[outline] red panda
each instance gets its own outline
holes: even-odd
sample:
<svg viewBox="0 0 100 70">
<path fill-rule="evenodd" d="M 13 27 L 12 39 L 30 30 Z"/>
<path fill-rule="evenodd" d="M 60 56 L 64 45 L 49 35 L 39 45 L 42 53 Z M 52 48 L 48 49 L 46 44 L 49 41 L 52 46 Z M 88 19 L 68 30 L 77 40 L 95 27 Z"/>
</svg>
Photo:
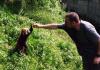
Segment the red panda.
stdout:
<svg viewBox="0 0 100 70">
<path fill-rule="evenodd" d="M 27 51 L 27 47 L 26 43 L 27 39 L 32 32 L 33 30 L 32 25 L 29 30 L 29 28 L 23 28 L 21 29 L 21 33 L 18 39 L 16 46 L 14 50 L 14 52 L 23 53 L 25 53 L 26 55 Z"/>
</svg>

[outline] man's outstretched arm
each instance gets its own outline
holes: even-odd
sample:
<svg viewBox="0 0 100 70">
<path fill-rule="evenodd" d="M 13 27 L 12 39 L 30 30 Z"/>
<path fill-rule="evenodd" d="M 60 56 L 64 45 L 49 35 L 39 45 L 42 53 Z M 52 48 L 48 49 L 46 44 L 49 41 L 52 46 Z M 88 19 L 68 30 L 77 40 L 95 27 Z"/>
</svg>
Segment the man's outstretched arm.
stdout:
<svg viewBox="0 0 100 70">
<path fill-rule="evenodd" d="M 61 24 L 54 23 L 48 24 L 41 24 L 35 23 L 37 24 L 32 24 L 33 28 L 39 28 L 52 29 L 57 29 L 61 26 L 63 25 Z"/>
</svg>

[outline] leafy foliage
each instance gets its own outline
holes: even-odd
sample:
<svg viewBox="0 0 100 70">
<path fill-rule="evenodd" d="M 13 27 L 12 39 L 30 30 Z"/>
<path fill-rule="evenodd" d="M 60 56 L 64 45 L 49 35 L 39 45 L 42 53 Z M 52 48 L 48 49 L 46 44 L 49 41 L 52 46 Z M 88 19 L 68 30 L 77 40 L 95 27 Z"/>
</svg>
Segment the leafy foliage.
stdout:
<svg viewBox="0 0 100 70">
<path fill-rule="evenodd" d="M 0 33 L 2 36 L 0 35 L 0 43 L 1 41 L 0 50 L 0 68 L 6 70 L 38 70 L 67 70 L 80 70 L 81 68 L 80 66 L 81 62 L 80 58 L 75 50 L 75 46 L 66 34 L 61 30 L 56 30 L 58 31 L 52 30 L 53 31 L 41 29 L 34 29 L 33 33 L 32 34 L 29 38 L 27 42 L 28 46 L 28 55 L 23 55 L 25 54 L 20 55 L 16 53 L 12 54 L 14 55 L 9 55 L 9 52 L 12 47 L 13 49 L 15 45 L 18 37 L 19 36 L 21 27 L 26 27 L 24 26 L 29 25 L 27 26 L 28 28 L 30 24 L 28 23 L 31 23 L 31 20 L 25 17 L 9 14 L 2 11 L 0 11 L 1 16 L 0 17 L 0 23 L 3 23 L 0 26 Z"/>
<path fill-rule="evenodd" d="M 25 27 L 29 27 L 30 25 L 33 21 L 37 22 L 41 22 L 47 24 L 45 23 L 54 22 L 59 22 L 63 21 L 62 16 L 63 13 L 61 12 L 60 7 L 56 8 L 54 8 L 58 6 L 58 0 L 22 0 L 24 2 L 22 3 L 26 3 L 26 1 L 32 1 L 32 2 L 32 6 L 34 2 L 35 5 L 32 7 L 32 11 L 24 13 L 24 15 L 23 17 L 21 12 L 21 15 L 15 15 L 11 13 L 6 9 L 6 10 L 1 8 L 0 11 L 0 70 L 80 70 L 82 69 L 81 60 L 78 54 L 77 53 L 75 46 L 72 41 L 69 37 L 64 31 L 60 30 L 53 30 L 35 29 L 33 27 L 33 31 L 32 33 L 28 39 L 27 43 L 28 47 L 28 55 L 20 54 L 20 55 L 17 53 L 13 53 L 11 56 L 9 53 L 12 49 L 13 48 L 15 47 L 17 39 L 20 33 L 21 28 Z M 29 8 L 30 7 L 26 4 L 31 5 L 27 2 L 28 3 L 23 5 L 25 5 Z M 24 6 L 23 9 L 25 9 Z"/>
<path fill-rule="evenodd" d="M 5 0 L 3 1 L 5 2 L 1 1 L 0 2 L 4 3 L 4 7 L 8 10 L 14 14 L 18 14 L 22 15 L 27 16 L 32 19 L 34 19 L 34 21 L 39 21 L 44 23 L 51 22 L 56 21 L 54 22 L 59 22 L 64 21 L 59 18 L 62 18 L 63 15 L 62 10 L 60 6 L 59 0 Z M 44 21 L 46 22 L 43 22 Z"/>
</svg>

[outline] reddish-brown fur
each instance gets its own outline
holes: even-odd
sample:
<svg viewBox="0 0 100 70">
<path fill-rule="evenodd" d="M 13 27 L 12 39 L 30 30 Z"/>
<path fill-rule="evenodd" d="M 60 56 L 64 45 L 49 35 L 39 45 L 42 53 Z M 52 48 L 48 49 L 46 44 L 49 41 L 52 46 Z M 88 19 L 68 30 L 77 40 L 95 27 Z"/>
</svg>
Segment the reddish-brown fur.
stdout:
<svg viewBox="0 0 100 70">
<path fill-rule="evenodd" d="M 32 32 L 33 28 L 32 30 L 32 25 L 30 29 L 28 28 L 22 28 L 21 33 L 19 37 L 15 48 L 14 51 L 20 53 L 26 53 L 27 47 L 26 43 L 27 39 Z"/>
</svg>

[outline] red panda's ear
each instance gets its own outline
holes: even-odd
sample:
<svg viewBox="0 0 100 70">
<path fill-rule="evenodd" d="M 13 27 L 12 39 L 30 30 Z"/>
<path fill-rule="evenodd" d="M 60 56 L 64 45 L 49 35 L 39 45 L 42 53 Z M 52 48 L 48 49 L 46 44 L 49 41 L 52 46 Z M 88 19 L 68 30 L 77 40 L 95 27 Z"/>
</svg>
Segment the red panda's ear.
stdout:
<svg viewBox="0 0 100 70">
<path fill-rule="evenodd" d="M 27 34 L 26 33 L 26 29 L 24 28 L 22 28 L 21 33 L 23 35 Z"/>
</svg>

